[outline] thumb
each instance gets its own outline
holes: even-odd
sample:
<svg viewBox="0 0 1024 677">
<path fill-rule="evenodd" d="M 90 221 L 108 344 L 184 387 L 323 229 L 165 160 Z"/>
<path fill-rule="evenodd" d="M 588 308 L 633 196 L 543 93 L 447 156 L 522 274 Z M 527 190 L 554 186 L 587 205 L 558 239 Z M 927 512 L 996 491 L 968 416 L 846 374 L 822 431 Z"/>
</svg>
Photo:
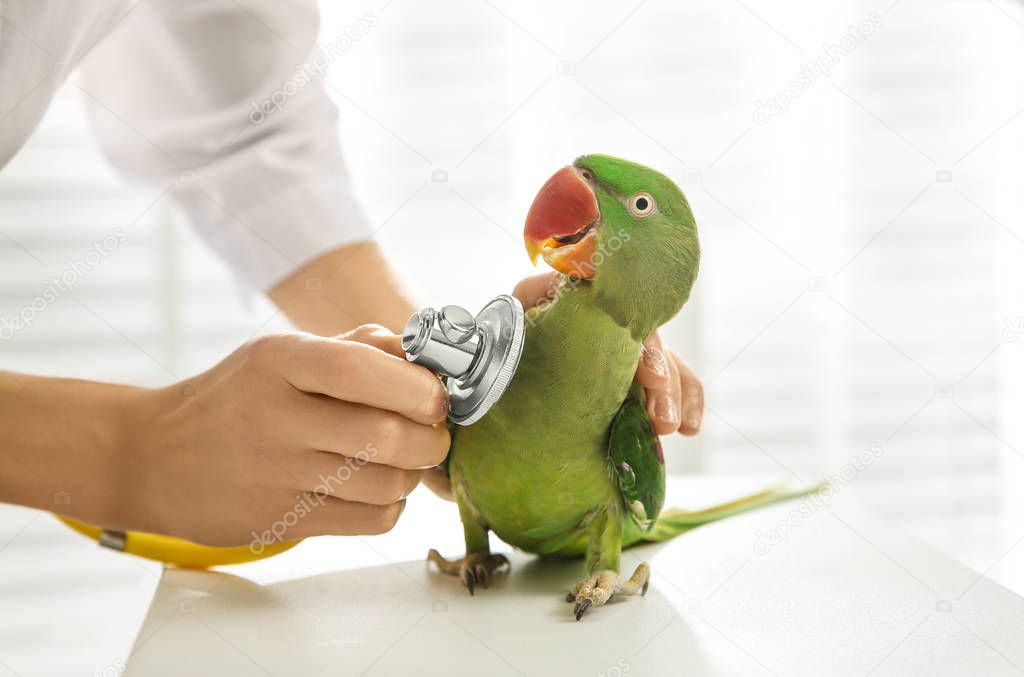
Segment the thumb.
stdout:
<svg viewBox="0 0 1024 677">
<path fill-rule="evenodd" d="M 522 304 L 525 310 L 537 305 L 544 299 L 553 299 L 556 294 L 561 275 L 556 271 L 547 272 L 525 278 L 518 283 L 512 293 Z"/>
</svg>

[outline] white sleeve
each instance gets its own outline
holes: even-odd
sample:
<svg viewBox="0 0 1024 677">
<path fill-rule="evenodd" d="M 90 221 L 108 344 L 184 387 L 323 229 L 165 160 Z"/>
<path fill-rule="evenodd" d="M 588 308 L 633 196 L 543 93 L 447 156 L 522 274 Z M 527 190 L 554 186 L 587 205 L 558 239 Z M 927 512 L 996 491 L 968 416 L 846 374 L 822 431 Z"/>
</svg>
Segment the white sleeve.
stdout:
<svg viewBox="0 0 1024 677">
<path fill-rule="evenodd" d="M 89 56 L 72 79 L 83 89 L 93 123 L 107 157 L 125 174 L 160 187 L 174 185 L 170 192 L 205 239 L 243 278 L 263 291 L 303 264 L 336 247 L 368 238 L 372 231 L 354 195 L 340 149 L 336 110 L 325 93 L 321 75 L 332 57 L 316 45 L 318 14 L 315 2 L 298 0 L 245 0 L 244 7 L 232 0 L 209 0 L 203 3 L 150 0 L 139 4 Z"/>
</svg>

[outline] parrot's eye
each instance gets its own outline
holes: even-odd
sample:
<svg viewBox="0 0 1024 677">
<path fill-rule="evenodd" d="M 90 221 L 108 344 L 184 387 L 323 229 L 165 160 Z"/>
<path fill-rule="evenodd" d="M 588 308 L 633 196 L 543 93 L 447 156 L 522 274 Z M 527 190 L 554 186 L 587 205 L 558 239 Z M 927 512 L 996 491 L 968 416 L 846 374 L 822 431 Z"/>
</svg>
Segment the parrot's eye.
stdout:
<svg viewBox="0 0 1024 677">
<path fill-rule="evenodd" d="M 594 178 L 592 172 L 588 169 L 582 169 L 580 173 L 582 178 L 588 182 L 592 182 Z"/>
<path fill-rule="evenodd" d="M 629 210 L 634 216 L 643 217 L 647 216 L 655 210 L 656 206 L 655 202 L 651 195 L 645 192 L 634 194 L 629 200 L 628 205 Z"/>
</svg>

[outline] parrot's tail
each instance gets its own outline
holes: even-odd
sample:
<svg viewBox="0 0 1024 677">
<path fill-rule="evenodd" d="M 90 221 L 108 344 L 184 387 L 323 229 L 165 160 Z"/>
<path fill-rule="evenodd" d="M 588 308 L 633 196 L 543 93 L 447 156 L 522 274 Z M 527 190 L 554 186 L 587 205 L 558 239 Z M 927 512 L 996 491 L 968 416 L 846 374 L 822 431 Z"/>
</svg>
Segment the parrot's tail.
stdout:
<svg viewBox="0 0 1024 677">
<path fill-rule="evenodd" d="M 820 484 L 797 489 L 788 484 L 772 488 L 741 498 L 697 511 L 687 511 L 675 508 L 663 510 L 651 528 L 640 536 L 642 542 L 660 542 L 669 540 L 696 527 L 726 518 L 755 510 L 775 503 L 805 496 L 819 491 L 825 484 Z"/>
</svg>

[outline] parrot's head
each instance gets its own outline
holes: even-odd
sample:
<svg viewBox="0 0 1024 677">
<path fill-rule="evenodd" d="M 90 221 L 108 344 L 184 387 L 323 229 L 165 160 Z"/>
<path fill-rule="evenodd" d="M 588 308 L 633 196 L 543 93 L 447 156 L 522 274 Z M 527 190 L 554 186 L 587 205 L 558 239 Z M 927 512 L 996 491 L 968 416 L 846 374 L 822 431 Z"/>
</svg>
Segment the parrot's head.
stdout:
<svg viewBox="0 0 1024 677">
<path fill-rule="evenodd" d="M 541 188 L 527 215 L 524 236 L 527 251 L 534 264 L 539 256 L 564 275 L 592 286 L 597 304 L 622 326 L 642 340 L 676 314 L 688 298 L 698 270 L 700 251 L 695 221 L 684 193 L 666 176 L 645 166 L 604 155 L 585 155 L 555 173 Z"/>
</svg>

